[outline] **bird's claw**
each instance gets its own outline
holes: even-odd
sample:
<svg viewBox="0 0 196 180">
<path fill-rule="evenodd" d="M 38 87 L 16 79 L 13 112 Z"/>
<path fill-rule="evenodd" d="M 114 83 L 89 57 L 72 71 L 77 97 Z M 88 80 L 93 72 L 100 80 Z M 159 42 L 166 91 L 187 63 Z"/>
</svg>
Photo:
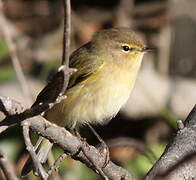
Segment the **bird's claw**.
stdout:
<svg viewBox="0 0 196 180">
<path fill-rule="evenodd" d="M 103 141 L 102 141 L 98 148 L 100 153 L 103 154 L 104 154 L 105 159 L 103 164 L 102 168 L 105 168 L 109 162 L 110 160 L 110 156 L 109 149 L 105 142 Z"/>
</svg>

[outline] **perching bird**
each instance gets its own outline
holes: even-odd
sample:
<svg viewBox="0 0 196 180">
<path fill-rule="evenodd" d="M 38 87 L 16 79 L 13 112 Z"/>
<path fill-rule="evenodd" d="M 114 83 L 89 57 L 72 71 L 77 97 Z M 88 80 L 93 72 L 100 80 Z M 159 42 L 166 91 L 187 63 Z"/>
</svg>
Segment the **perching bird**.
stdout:
<svg viewBox="0 0 196 180">
<path fill-rule="evenodd" d="M 99 31 L 95 34 L 90 42 L 84 45 L 72 53 L 70 57 L 70 68 L 77 68 L 77 72 L 72 75 L 69 82 L 68 88 L 64 94 L 68 97 L 55 105 L 45 113 L 44 117 L 48 120 L 61 126 L 63 126 L 69 129 L 76 129 L 85 124 L 104 124 L 111 120 L 119 111 L 122 106 L 126 103 L 133 88 L 142 60 L 144 53 L 151 49 L 145 46 L 138 34 L 127 28 L 114 28 L 112 29 L 107 29 Z M 46 161 L 48 153 L 52 145 L 49 141 L 45 139 L 38 154 L 39 158 L 42 163 Z M 23 167 L 22 175 L 26 175 L 31 170 L 32 166 L 29 168 L 28 163 Z M 45 93 L 41 92 L 34 104 L 40 103 L 41 96 Z M 47 85 L 45 89 L 47 90 Z"/>
</svg>

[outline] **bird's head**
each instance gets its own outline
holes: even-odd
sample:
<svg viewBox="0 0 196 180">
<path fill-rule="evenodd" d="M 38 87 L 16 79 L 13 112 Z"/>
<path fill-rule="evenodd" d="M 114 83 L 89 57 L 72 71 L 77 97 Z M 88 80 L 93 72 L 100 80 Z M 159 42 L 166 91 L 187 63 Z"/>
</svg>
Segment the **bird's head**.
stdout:
<svg viewBox="0 0 196 180">
<path fill-rule="evenodd" d="M 111 61 L 115 63 L 120 64 L 122 63 L 125 64 L 131 61 L 131 63 L 135 63 L 140 60 L 141 60 L 145 52 L 152 50 L 152 48 L 150 48 L 146 47 L 140 35 L 133 31 L 127 28 L 114 28 L 110 29 L 105 29 L 98 32 L 94 35 L 92 39 L 91 44 L 92 49 L 96 51 L 96 55 L 97 54 L 102 57 L 107 61 Z"/>
</svg>

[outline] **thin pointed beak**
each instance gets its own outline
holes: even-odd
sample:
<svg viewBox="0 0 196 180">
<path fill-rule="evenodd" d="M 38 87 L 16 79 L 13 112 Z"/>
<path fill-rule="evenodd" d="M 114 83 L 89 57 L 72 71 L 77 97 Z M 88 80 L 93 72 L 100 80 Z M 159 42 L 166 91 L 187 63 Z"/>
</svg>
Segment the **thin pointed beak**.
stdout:
<svg viewBox="0 0 196 180">
<path fill-rule="evenodd" d="M 156 50 L 156 48 L 155 48 L 146 47 L 142 48 L 141 52 L 147 52 Z"/>
</svg>

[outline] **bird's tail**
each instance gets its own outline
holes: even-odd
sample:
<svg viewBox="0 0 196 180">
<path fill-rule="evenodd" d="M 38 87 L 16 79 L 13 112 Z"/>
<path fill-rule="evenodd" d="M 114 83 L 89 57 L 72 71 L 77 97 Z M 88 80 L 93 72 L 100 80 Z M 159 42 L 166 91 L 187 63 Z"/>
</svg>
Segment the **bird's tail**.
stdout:
<svg viewBox="0 0 196 180">
<path fill-rule="evenodd" d="M 41 164 L 45 163 L 48 157 L 48 155 L 53 145 L 50 141 L 42 137 L 40 137 L 37 142 L 35 146 L 35 150 L 37 153 L 38 160 L 42 163 Z M 33 163 L 31 157 L 29 157 L 27 161 L 26 161 L 21 173 L 22 176 L 26 176 L 31 170 L 33 170 L 34 166 L 33 168 Z"/>
</svg>

